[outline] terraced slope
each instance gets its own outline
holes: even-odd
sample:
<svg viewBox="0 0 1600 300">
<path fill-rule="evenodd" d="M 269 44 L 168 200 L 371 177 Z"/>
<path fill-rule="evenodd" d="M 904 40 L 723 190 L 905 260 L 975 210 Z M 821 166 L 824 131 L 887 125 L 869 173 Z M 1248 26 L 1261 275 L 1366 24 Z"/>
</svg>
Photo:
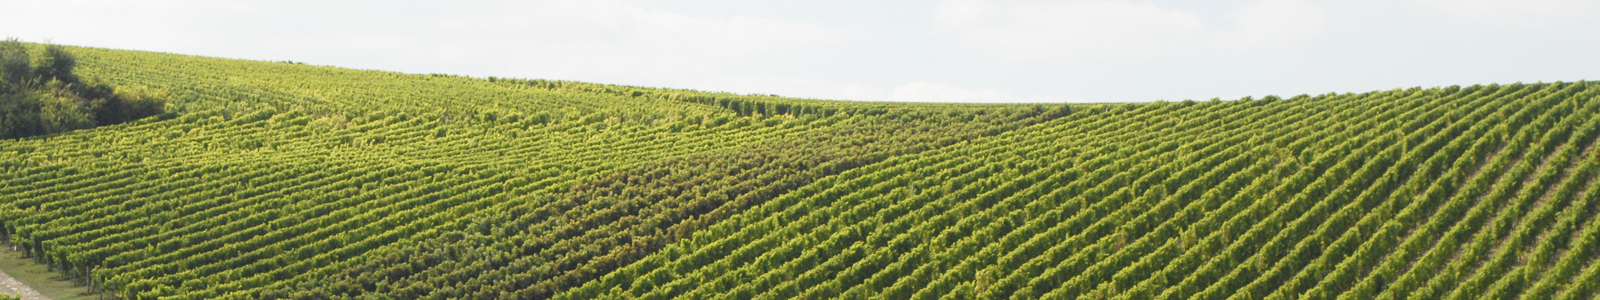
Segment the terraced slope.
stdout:
<svg viewBox="0 0 1600 300">
<path fill-rule="evenodd" d="M 781 100 L 748 105 L 754 97 L 544 81 L 516 81 L 389 73 L 95 49 L 80 50 L 82 73 L 122 84 L 168 89 L 179 117 L 1 143 L 5 173 L 0 179 L 0 205 L 10 241 L 89 285 L 124 298 L 177 297 L 260 297 L 263 290 L 316 279 L 422 240 L 453 237 L 485 221 L 516 219 L 574 231 L 540 231 L 528 235 L 552 239 L 551 255 L 596 257 L 592 264 L 626 264 L 635 256 L 760 201 L 818 177 L 898 154 L 919 151 L 1051 118 L 1058 108 L 1003 106 L 941 106 L 915 109 L 876 104 Z M 656 185 L 615 192 L 600 189 L 642 180 Z M 609 193 L 651 195 L 647 199 L 605 195 Z M 597 205 L 631 207 L 591 211 Z M 598 239 L 594 236 L 622 235 L 623 240 Z M 548 262 L 533 262 L 534 266 L 565 268 Z M 660 203 L 666 193 L 677 202 Z M 561 213 L 556 220 L 534 220 Z"/>
<path fill-rule="evenodd" d="M 1390 298 L 1588 298 L 1594 296 L 1595 182 L 1595 99 L 1588 83 L 1403 90 L 1270 101 L 1145 104 L 1076 113 L 1068 117 L 987 138 L 865 166 L 800 188 L 556 298 L 724 298 L 1051 299 Z"/>
<path fill-rule="evenodd" d="M 1589 299 L 1600 289 L 1596 179 L 1596 85 L 1588 82 L 1473 86 L 1228 101 L 1077 105 L 902 104 L 822 101 L 551 81 L 408 74 L 74 47 L 82 73 L 122 85 L 166 91 L 171 117 L 0 143 L 0 220 L 11 243 L 94 290 L 126 299 L 354 298 L 449 299 L 730 298 L 1033 299 L 1396 298 Z"/>
</svg>

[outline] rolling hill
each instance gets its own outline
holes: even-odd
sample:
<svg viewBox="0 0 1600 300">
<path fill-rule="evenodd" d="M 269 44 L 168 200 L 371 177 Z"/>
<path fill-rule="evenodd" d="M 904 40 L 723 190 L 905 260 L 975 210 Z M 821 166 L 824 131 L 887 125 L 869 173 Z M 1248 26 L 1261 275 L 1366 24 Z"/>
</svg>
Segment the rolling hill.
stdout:
<svg viewBox="0 0 1600 300">
<path fill-rule="evenodd" d="M 1459 86 L 1253 99 L 1112 104 L 949 104 L 828 101 L 556 81 L 413 74 L 67 46 L 77 58 L 79 75 L 165 95 L 167 114 L 114 125 L 0 142 L 0 220 L 9 243 L 95 292 L 127 299 L 500 299 L 683 298 L 1080 299 L 1401 299 L 1590 299 L 1600 286 L 1596 132 L 1597 84 L 1589 82 Z"/>
</svg>

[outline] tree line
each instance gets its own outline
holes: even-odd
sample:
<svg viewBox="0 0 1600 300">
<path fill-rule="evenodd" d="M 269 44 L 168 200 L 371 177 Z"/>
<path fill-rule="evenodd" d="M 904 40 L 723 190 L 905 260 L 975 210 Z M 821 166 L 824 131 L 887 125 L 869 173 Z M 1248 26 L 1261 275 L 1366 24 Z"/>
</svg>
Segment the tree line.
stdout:
<svg viewBox="0 0 1600 300">
<path fill-rule="evenodd" d="M 38 56 L 18 39 L 11 38 L 0 42 L 0 138 L 9 139 L 41 135 L 122 123 L 164 113 L 165 102 L 159 92 L 142 88 L 118 89 L 100 79 L 85 80 L 73 73 L 78 61 L 74 55 L 59 45 L 46 45 Z"/>
</svg>

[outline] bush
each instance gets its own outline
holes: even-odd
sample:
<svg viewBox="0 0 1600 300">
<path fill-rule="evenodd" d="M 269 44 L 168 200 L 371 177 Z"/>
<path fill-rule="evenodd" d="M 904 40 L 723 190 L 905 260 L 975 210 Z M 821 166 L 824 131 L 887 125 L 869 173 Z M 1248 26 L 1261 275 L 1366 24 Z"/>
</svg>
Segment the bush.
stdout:
<svg viewBox="0 0 1600 300">
<path fill-rule="evenodd" d="M 39 78 L 49 80 L 56 80 L 68 83 L 78 83 L 78 78 L 72 72 L 76 65 L 76 58 L 62 47 L 55 45 L 46 46 L 46 55 L 41 56 L 41 60 L 35 63 L 36 67 L 33 71 Z"/>
<path fill-rule="evenodd" d="M 28 50 L 21 42 L 14 38 L 0 41 L 0 82 L 0 93 L 8 94 L 19 93 L 26 89 L 27 81 L 32 77 Z"/>
<path fill-rule="evenodd" d="M 72 72 L 76 66 L 76 58 L 62 46 L 47 45 L 37 61 L 31 60 L 28 47 L 15 38 L 0 41 L 0 138 L 6 139 L 48 134 L 103 125 L 117 124 L 164 113 L 165 92 L 141 87 L 118 89 L 98 79 L 84 82 Z"/>
</svg>

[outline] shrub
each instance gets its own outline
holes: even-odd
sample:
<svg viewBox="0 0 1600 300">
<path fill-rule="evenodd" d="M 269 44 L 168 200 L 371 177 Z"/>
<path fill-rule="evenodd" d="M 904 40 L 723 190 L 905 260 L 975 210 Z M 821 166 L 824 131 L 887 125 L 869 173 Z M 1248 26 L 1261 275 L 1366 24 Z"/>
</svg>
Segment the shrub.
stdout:
<svg viewBox="0 0 1600 300">
<path fill-rule="evenodd" d="M 37 61 L 31 60 L 28 47 L 15 38 L 0 41 L 0 138 L 6 139 L 48 134 L 103 125 L 111 125 L 163 114 L 165 92 L 141 87 L 118 89 L 103 81 L 96 79 L 84 82 L 72 72 L 76 66 L 76 58 L 62 46 L 47 45 Z"/>
</svg>

